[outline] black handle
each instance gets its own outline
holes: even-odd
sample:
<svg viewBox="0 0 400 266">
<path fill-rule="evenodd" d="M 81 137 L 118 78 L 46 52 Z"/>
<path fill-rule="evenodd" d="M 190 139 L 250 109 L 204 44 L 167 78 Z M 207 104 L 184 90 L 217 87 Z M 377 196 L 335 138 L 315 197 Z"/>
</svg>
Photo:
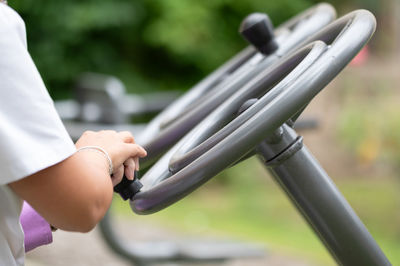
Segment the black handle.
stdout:
<svg viewBox="0 0 400 266">
<path fill-rule="evenodd" d="M 245 18 L 242 22 L 239 29 L 240 34 L 251 44 L 260 52 L 265 55 L 271 54 L 279 47 L 275 39 L 273 26 L 267 14 L 259 13 L 252 13 Z"/>
<path fill-rule="evenodd" d="M 121 197 L 125 200 L 132 198 L 136 193 L 138 193 L 143 186 L 143 184 L 139 181 L 138 177 L 138 174 L 135 170 L 134 176 L 134 180 L 128 180 L 124 174 L 124 176 L 121 182 L 114 187 L 114 192 L 115 192 L 119 193 Z"/>
</svg>

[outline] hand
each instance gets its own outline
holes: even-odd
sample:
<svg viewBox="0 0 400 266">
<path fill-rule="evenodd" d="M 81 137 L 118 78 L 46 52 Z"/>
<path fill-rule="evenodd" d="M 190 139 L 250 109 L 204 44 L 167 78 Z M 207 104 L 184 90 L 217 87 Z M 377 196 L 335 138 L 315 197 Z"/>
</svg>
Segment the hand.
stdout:
<svg viewBox="0 0 400 266">
<path fill-rule="evenodd" d="M 115 169 L 113 174 L 111 177 L 113 186 L 115 186 L 121 182 L 124 174 L 128 180 L 133 180 L 134 178 L 134 172 L 139 170 L 139 159 L 140 158 L 136 157 L 134 158 L 130 158 L 124 162 L 122 166 L 121 166 L 117 169 Z"/>
<path fill-rule="evenodd" d="M 76 143 L 76 147 L 79 148 L 85 146 L 98 146 L 106 150 L 112 160 L 114 171 L 113 170 L 112 181 L 114 187 L 117 184 L 122 180 L 124 173 L 128 179 L 133 180 L 134 178 L 134 171 L 139 169 L 139 158 L 145 157 L 147 154 L 145 150 L 139 145 L 135 144 L 134 139 L 131 133 L 126 131 L 120 132 L 108 130 L 98 132 L 86 131 Z"/>
</svg>

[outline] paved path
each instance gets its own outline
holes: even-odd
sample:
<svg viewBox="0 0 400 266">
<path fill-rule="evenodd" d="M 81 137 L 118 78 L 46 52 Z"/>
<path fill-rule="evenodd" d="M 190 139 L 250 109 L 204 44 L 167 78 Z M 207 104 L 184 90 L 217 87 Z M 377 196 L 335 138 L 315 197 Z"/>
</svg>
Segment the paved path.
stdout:
<svg viewBox="0 0 400 266">
<path fill-rule="evenodd" d="M 107 246 L 101 236 L 100 232 L 97 228 L 88 234 L 70 233 L 59 231 L 54 233 L 54 240 L 51 245 L 40 247 L 27 254 L 26 266 L 93 266 L 128 266 L 133 265 L 128 262 L 115 255 Z M 160 240 L 181 239 L 186 237 L 181 234 L 159 226 L 151 225 L 135 225 L 134 223 L 118 222 L 118 226 L 122 226 L 125 237 L 133 238 L 138 241 Z M 197 266 L 205 265 L 210 266 L 259 266 L 263 265 L 286 266 L 307 266 L 312 264 L 301 260 L 267 252 L 265 256 L 257 258 L 237 259 L 224 262 L 223 263 L 193 264 Z M 177 265 L 181 266 L 193 265 L 191 264 L 173 264 L 161 264 L 166 266 Z"/>
</svg>

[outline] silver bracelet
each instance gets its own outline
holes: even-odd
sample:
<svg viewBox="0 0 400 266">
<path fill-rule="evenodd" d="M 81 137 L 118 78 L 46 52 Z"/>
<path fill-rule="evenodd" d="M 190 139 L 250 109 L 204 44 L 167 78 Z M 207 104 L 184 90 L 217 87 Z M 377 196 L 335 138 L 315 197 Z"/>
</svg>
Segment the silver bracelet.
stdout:
<svg viewBox="0 0 400 266">
<path fill-rule="evenodd" d="M 111 159 L 107 152 L 102 148 L 98 146 L 85 146 L 80 148 L 75 152 L 79 152 L 83 150 L 92 150 L 96 152 L 100 153 L 104 155 L 108 162 L 109 167 L 109 171 L 110 177 L 113 173 L 113 164 Z"/>
</svg>

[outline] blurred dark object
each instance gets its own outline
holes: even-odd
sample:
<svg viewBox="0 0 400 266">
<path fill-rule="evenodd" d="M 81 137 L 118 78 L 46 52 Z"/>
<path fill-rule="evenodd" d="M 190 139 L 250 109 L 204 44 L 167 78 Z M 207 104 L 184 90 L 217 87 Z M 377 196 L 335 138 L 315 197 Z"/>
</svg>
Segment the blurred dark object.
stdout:
<svg viewBox="0 0 400 266">
<path fill-rule="evenodd" d="M 85 130 L 92 130 L 96 131 L 104 129 L 125 130 L 136 133 L 142 129 L 143 125 L 139 124 L 131 125 L 130 122 L 142 116 L 154 114 L 162 110 L 178 97 L 179 93 L 175 91 L 163 92 L 154 92 L 141 95 L 135 94 L 127 94 L 125 86 L 118 78 L 108 75 L 93 73 L 83 73 L 78 79 L 74 87 L 75 95 L 75 99 L 56 101 L 55 106 L 67 129 L 73 139 L 77 139 Z"/>
<path fill-rule="evenodd" d="M 263 246 L 256 244 L 235 241 L 235 240 L 210 238 L 180 239 L 163 239 L 155 241 L 137 241 L 134 239 L 124 238 L 114 230 L 115 226 L 115 222 L 112 218 L 112 211 L 109 211 L 99 225 L 100 232 L 110 248 L 117 254 L 123 257 L 138 266 L 161 265 L 214 265 L 214 263 L 222 263 L 233 259 L 244 258 L 261 258 L 268 255 Z"/>
</svg>

